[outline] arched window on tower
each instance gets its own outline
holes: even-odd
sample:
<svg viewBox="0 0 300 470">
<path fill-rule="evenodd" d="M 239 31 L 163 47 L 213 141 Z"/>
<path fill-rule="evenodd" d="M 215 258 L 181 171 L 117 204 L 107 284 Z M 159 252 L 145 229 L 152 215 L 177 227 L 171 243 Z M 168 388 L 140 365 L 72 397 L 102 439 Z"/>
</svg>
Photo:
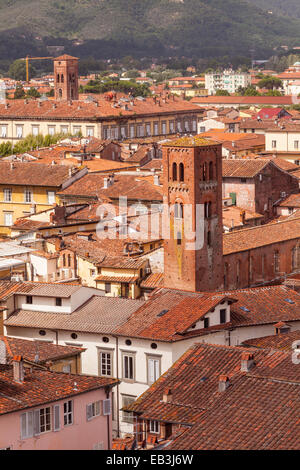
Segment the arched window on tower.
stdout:
<svg viewBox="0 0 300 470">
<path fill-rule="evenodd" d="M 292 250 L 292 271 L 299 269 L 300 265 L 300 248 L 299 246 L 295 246 Z"/>
<path fill-rule="evenodd" d="M 183 217 L 183 205 L 184 204 L 176 202 L 178 203 L 175 203 L 174 208 L 174 217 L 178 219 L 182 219 Z"/>
<path fill-rule="evenodd" d="M 207 179 L 207 162 L 204 162 L 203 167 L 203 181 L 206 181 Z"/>
<path fill-rule="evenodd" d="M 277 273 L 279 272 L 280 268 L 280 257 L 279 252 L 280 251 L 276 250 L 274 252 L 274 272 Z"/>
<path fill-rule="evenodd" d="M 180 163 L 179 166 L 179 181 L 182 182 L 184 181 L 184 167 L 183 163 Z"/>
<path fill-rule="evenodd" d="M 177 181 L 177 164 L 174 162 L 172 166 L 172 177 L 173 181 Z"/>
<path fill-rule="evenodd" d="M 64 83 L 64 76 L 62 73 L 61 78 L 61 83 Z"/>
<path fill-rule="evenodd" d="M 228 289 L 228 263 L 225 263 L 224 266 L 224 289 Z"/>
<path fill-rule="evenodd" d="M 211 231 L 208 231 L 207 234 L 207 246 L 210 247 L 211 247 Z"/>
<path fill-rule="evenodd" d="M 59 89 L 58 94 L 60 99 L 61 97 L 62 99 L 62 89 Z"/>
<path fill-rule="evenodd" d="M 60 76 L 61 75 L 57 74 L 57 83 L 60 83 Z"/>
<path fill-rule="evenodd" d="M 209 179 L 211 182 L 214 178 L 213 171 L 213 164 L 211 161 L 209 164 Z"/>
<path fill-rule="evenodd" d="M 204 210 L 205 218 L 210 218 L 211 216 L 212 211 L 211 209 L 212 203 L 210 202 L 205 202 L 204 206 Z"/>
<path fill-rule="evenodd" d="M 239 288 L 240 286 L 240 282 L 241 266 L 241 262 L 239 259 L 236 264 L 236 288 Z"/>
</svg>

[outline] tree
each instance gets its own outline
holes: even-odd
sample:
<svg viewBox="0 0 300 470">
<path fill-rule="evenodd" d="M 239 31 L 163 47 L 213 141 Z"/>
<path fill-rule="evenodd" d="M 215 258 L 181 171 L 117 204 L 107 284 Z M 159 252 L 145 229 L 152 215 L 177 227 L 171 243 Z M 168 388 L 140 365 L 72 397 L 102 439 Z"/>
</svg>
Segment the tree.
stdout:
<svg viewBox="0 0 300 470">
<path fill-rule="evenodd" d="M 216 96 L 230 96 L 230 94 L 227 90 L 219 89 L 216 92 Z"/>
<path fill-rule="evenodd" d="M 276 77 L 268 76 L 264 77 L 266 78 L 261 79 L 258 83 L 258 87 L 261 89 L 265 89 L 272 90 L 280 88 L 284 87 L 283 86 L 282 81 Z"/>
<path fill-rule="evenodd" d="M 23 87 L 21 86 L 23 85 L 18 84 L 15 91 L 14 95 L 14 99 L 20 99 L 25 98 L 26 95 Z"/>
<path fill-rule="evenodd" d="M 18 81 L 25 81 L 26 79 L 26 61 L 24 60 L 15 60 L 10 66 L 8 71 L 9 77 L 14 79 Z M 29 62 L 29 76 L 31 77 L 35 76 L 36 72 L 35 70 Z"/>
<path fill-rule="evenodd" d="M 41 95 L 36 88 L 32 87 L 34 88 L 31 88 L 27 91 L 26 96 L 29 98 L 40 98 L 41 96 Z"/>
</svg>

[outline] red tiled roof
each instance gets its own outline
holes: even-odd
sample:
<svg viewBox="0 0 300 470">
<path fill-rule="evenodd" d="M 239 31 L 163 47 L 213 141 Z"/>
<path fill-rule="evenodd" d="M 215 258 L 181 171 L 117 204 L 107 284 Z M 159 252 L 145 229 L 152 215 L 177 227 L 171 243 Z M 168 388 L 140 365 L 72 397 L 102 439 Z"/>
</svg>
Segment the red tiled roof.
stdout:
<svg viewBox="0 0 300 470">
<path fill-rule="evenodd" d="M 50 100 L 41 102 L 37 100 L 16 100 L 10 101 L 8 107 L 0 103 L 0 115 L 1 119 L 10 119 L 14 118 L 48 120 L 66 119 L 79 120 L 86 119 L 90 121 L 94 121 L 117 118 L 121 116 L 126 117 L 132 116 L 160 114 L 181 113 L 200 113 L 199 107 L 178 97 L 169 98 L 166 102 L 158 99 L 156 104 L 152 97 L 144 100 L 134 99 L 133 104 L 128 103 L 128 109 L 124 109 L 121 104 L 115 103 L 106 100 L 104 95 L 100 95 L 97 102 L 75 101 L 69 102 Z M 124 97 L 117 94 L 117 99 Z"/>
<path fill-rule="evenodd" d="M 36 340 L 32 341 L 19 338 L 14 338 L 6 336 L 0 336 L 0 341 L 5 342 L 7 357 L 11 359 L 16 355 L 22 355 L 27 361 L 35 362 L 37 354 L 38 356 L 38 363 L 44 363 L 50 360 L 57 360 L 63 358 L 81 354 L 85 349 L 75 347 L 58 345 Z"/>
<path fill-rule="evenodd" d="M 259 247 L 281 242 L 287 240 L 299 239 L 300 229 L 300 217 L 282 221 L 241 230 L 234 232 L 223 234 L 223 253 L 225 256 L 233 253 L 254 249 Z"/>
<path fill-rule="evenodd" d="M 111 387 L 117 385 L 118 379 L 88 376 L 33 369 L 26 368 L 24 382 L 20 384 L 13 381 L 13 370 L 12 366 L 6 365 L 0 365 L 0 415 L 33 407 L 53 402 L 70 397 L 108 386 Z"/>
<path fill-rule="evenodd" d="M 250 105 L 254 104 L 263 105 L 268 104 L 273 105 L 271 104 L 278 105 L 292 105 L 292 96 L 280 96 L 276 97 L 264 96 L 246 96 L 242 97 L 238 96 L 211 96 L 207 97 L 196 97 L 191 100 L 192 103 L 207 104 L 205 103 L 211 104 L 218 103 L 231 104 Z"/>
<path fill-rule="evenodd" d="M 239 178 L 253 178 L 263 170 L 269 163 L 269 161 L 264 159 L 230 159 L 232 160 L 223 159 L 222 164 L 222 172 L 223 178 L 229 177 L 230 178 L 236 177 Z"/>
<path fill-rule="evenodd" d="M 69 179 L 69 169 L 64 166 L 55 166 L 38 163 L 13 163 L 13 169 L 10 162 L 0 162 L 0 184 L 23 185 L 57 187 L 61 186 L 63 182 Z"/>
<path fill-rule="evenodd" d="M 294 342 L 299 342 L 298 350 L 300 345 L 300 330 L 289 332 L 262 337 L 250 339 L 243 342 L 244 347 L 250 347 L 266 349 L 286 351 L 290 353 L 292 352 L 292 346 Z"/>
<path fill-rule="evenodd" d="M 291 360 L 290 354 L 260 350 L 254 353 L 254 364 L 248 373 L 241 371 L 241 363 L 245 353 L 252 353 L 254 349 L 204 344 L 197 344 L 192 347 L 163 375 L 126 410 L 135 412 L 143 419 L 148 419 L 188 426 L 185 431 L 167 445 L 169 450 L 222 449 L 278 449 L 282 448 L 300 449 L 299 424 L 300 400 L 298 391 L 300 382 L 300 370 Z M 226 376 L 228 386 L 224 392 L 219 392 L 218 386 L 220 378 Z M 166 403 L 162 400 L 166 389 L 171 390 L 171 401 Z"/>
</svg>

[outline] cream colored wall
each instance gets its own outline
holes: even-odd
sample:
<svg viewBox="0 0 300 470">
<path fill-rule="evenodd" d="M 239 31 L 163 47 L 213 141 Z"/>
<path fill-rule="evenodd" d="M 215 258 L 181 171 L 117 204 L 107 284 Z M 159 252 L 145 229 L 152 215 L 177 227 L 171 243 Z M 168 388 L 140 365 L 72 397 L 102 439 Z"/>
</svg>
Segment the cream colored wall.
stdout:
<svg viewBox="0 0 300 470">
<path fill-rule="evenodd" d="M 300 132 L 266 132 L 265 135 L 266 139 L 265 144 L 266 151 L 278 151 L 291 152 L 295 152 L 299 151 L 300 156 Z M 272 141 L 276 141 L 276 148 L 272 148 Z M 295 141 L 298 141 L 298 149 L 294 146 Z"/>
<path fill-rule="evenodd" d="M 90 128 L 94 128 L 94 136 L 101 139 L 101 124 L 94 122 L 82 121 L 74 122 L 57 120 L 59 121 L 50 121 L 21 120 L 15 121 L 17 120 L 0 120 L 0 127 L 7 125 L 7 138 L 2 138 L 0 133 L 0 143 L 8 141 L 15 143 L 21 139 L 17 137 L 17 127 L 22 125 L 23 129 L 23 138 L 29 135 L 32 135 L 32 130 L 34 126 L 38 126 L 40 135 L 45 135 L 49 134 L 49 127 L 54 127 L 54 133 L 62 133 L 62 128 L 67 127 L 66 132 L 72 134 L 76 134 L 76 128 L 80 127 L 82 132 L 83 136 L 88 136 L 87 129 Z"/>
</svg>

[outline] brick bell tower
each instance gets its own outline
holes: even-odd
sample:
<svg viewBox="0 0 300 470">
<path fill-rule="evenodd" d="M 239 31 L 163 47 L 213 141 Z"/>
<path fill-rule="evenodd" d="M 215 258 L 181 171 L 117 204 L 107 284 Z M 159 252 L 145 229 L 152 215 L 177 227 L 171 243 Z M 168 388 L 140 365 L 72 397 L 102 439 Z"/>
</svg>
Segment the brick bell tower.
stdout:
<svg viewBox="0 0 300 470">
<path fill-rule="evenodd" d="M 184 137 L 163 145 L 164 183 L 164 203 L 168 205 L 170 213 L 170 237 L 165 237 L 164 246 L 164 287 L 180 289 L 191 291 L 217 291 L 223 288 L 223 251 L 222 196 L 222 157 L 221 144 L 197 137 Z M 197 239 L 203 241 L 191 250 L 191 232 L 196 232 L 197 226 Z"/>
<path fill-rule="evenodd" d="M 55 95 L 55 99 L 59 101 L 63 101 L 78 100 L 78 58 L 67 55 L 63 55 L 54 59 Z"/>
</svg>

